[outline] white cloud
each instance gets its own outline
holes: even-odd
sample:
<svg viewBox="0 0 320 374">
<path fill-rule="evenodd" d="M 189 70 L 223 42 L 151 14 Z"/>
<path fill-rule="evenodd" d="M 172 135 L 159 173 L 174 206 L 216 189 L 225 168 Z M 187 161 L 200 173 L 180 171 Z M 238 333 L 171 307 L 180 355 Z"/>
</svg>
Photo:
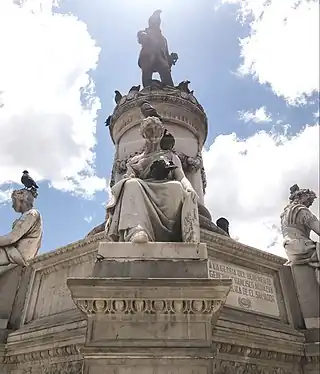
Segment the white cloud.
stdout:
<svg viewBox="0 0 320 374">
<path fill-rule="evenodd" d="M 95 126 L 95 121 L 100 104 L 99 99 L 95 96 L 94 85 L 88 74 L 91 69 L 95 70 L 100 50 L 89 35 L 85 24 L 71 15 L 52 14 L 53 0 L 24 0 L 20 7 L 15 0 L 0 0 L 0 48 L 1 52 L 0 67 L 0 132 L 0 187 L 5 181 L 20 182 L 22 169 L 28 169 L 35 179 L 46 179 L 56 188 L 88 196 L 105 187 L 105 180 L 96 176 L 94 168 Z"/>
<path fill-rule="evenodd" d="M 305 103 L 307 97 L 319 90 L 319 5 L 317 0 L 268 0 L 221 0 L 222 3 L 238 3 L 240 7 L 240 19 L 250 21 L 250 35 L 240 41 L 241 49 L 242 64 L 239 70 L 242 74 L 251 74 L 262 84 L 269 84 L 276 95 L 282 96 L 291 104 Z"/>
<path fill-rule="evenodd" d="M 247 139 L 238 139 L 234 133 L 226 136 L 221 135 L 216 138 L 209 150 L 204 152 L 204 159 L 209 187 L 206 194 L 206 204 L 210 210 L 214 221 L 221 216 L 227 217 L 230 222 L 230 234 L 241 242 L 280 255 L 285 255 L 282 245 L 282 238 L 280 232 L 280 215 L 288 200 L 289 188 L 296 183 L 302 188 L 308 188 L 313 189 L 319 197 L 319 126 L 315 125 L 306 128 L 294 137 L 272 133 L 260 132 Z M 319 198 L 311 209 L 318 215 L 319 209 Z"/>
<path fill-rule="evenodd" d="M 248 111 L 240 111 L 239 114 L 239 119 L 244 121 L 246 123 L 250 122 L 259 123 L 267 123 L 272 122 L 272 119 L 270 114 L 266 112 L 266 107 L 263 106 L 258 109 L 257 110 L 252 112 Z"/>
<path fill-rule="evenodd" d="M 8 189 L 4 190 L 0 190 L 0 204 L 6 203 L 10 200 L 11 196 L 13 190 L 11 189 Z"/>
</svg>

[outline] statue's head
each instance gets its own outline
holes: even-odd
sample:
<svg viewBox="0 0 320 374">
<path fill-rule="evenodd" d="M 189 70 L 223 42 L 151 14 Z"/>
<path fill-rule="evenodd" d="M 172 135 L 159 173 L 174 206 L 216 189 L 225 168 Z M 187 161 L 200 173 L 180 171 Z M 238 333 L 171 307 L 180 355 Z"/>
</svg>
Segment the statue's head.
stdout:
<svg viewBox="0 0 320 374">
<path fill-rule="evenodd" d="M 160 142 L 164 134 L 165 129 L 163 124 L 162 123 L 159 118 L 153 117 L 148 117 L 144 119 L 143 119 L 141 123 L 140 132 L 142 136 L 147 142 L 154 143 Z"/>
<path fill-rule="evenodd" d="M 12 206 L 14 210 L 18 213 L 23 213 L 33 208 L 34 198 L 36 197 L 34 191 L 30 190 L 24 188 L 19 190 L 14 190 L 11 196 L 12 200 Z"/>
<path fill-rule="evenodd" d="M 309 208 L 317 197 L 314 191 L 313 191 L 309 189 L 300 189 L 298 185 L 296 184 L 290 188 L 290 192 L 289 201 L 292 203 L 298 203 L 304 205 Z"/>
<path fill-rule="evenodd" d="M 149 27 L 159 27 L 160 29 L 161 24 L 161 20 L 160 15 L 162 11 L 159 9 L 155 11 L 149 19 L 148 23 Z"/>
</svg>

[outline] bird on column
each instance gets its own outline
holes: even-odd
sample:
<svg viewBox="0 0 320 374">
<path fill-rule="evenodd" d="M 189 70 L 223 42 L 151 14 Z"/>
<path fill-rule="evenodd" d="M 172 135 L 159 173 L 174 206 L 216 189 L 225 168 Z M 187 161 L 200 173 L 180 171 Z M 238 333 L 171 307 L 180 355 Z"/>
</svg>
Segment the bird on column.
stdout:
<svg viewBox="0 0 320 374">
<path fill-rule="evenodd" d="M 150 117 L 156 117 L 160 119 L 161 119 L 161 117 L 153 106 L 147 101 L 142 101 L 140 105 L 140 109 L 142 114 L 145 118 Z"/>
<path fill-rule="evenodd" d="M 119 92 L 121 91 L 115 90 L 114 93 L 115 91 L 115 95 L 114 99 L 116 104 L 118 105 L 120 102 L 122 98 L 122 94 Z"/>
</svg>

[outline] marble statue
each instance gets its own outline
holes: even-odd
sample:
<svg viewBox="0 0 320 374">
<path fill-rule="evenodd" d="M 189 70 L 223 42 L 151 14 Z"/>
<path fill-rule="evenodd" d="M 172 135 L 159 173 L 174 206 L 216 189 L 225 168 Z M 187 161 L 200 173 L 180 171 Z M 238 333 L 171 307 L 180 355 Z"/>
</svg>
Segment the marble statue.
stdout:
<svg viewBox="0 0 320 374">
<path fill-rule="evenodd" d="M 143 88 L 152 85 L 152 76 L 154 72 L 159 73 L 162 84 L 170 86 L 174 86 L 171 74 L 171 67 L 175 64 L 178 59 L 178 55 L 174 53 L 169 54 L 167 39 L 163 36 L 160 28 L 161 22 L 160 14 L 162 10 L 156 10 L 149 19 L 149 27 L 144 30 L 138 32 L 137 36 L 139 44 L 141 44 L 141 49 L 139 57 L 138 64 L 142 71 L 142 80 Z"/>
<path fill-rule="evenodd" d="M 42 222 L 40 212 L 33 208 L 34 197 L 33 190 L 23 189 L 13 191 L 12 196 L 12 204 L 13 208 L 17 213 L 21 213 L 21 216 L 13 222 L 12 231 L 8 234 L 0 237 L 0 275 L 11 269 L 19 265 L 24 267 L 28 265 L 28 261 L 36 256 L 41 245 L 42 235 Z"/>
<path fill-rule="evenodd" d="M 161 141 L 165 133 L 165 129 L 160 119 L 156 117 L 148 117 L 141 121 L 140 132 L 145 141 L 144 149 L 141 154 L 132 157 L 127 163 L 127 171 L 123 178 L 114 185 L 111 190 L 112 197 L 107 207 L 106 234 L 113 241 L 120 241 L 142 243 L 150 241 L 167 242 L 178 241 L 199 243 L 200 239 L 200 233 L 198 213 L 198 197 L 191 184 L 184 174 L 179 157 L 170 149 L 161 149 Z"/>
<path fill-rule="evenodd" d="M 300 189 L 296 184 L 290 188 L 289 204 L 285 207 L 283 212 L 281 215 L 281 228 L 284 241 L 283 243 L 288 259 L 287 265 L 294 265 L 307 264 L 310 266 L 315 268 L 318 282 L 320 281 L 319 277 L 320 261 L 320 251 L 319 242 L 316 242 L 310 239 L 311 230 L 320 236 L 320 223 L 318 219 L 309 209 L 316 198 L 316 194 L 312 191 L 308 189 Z"/>
</svg>

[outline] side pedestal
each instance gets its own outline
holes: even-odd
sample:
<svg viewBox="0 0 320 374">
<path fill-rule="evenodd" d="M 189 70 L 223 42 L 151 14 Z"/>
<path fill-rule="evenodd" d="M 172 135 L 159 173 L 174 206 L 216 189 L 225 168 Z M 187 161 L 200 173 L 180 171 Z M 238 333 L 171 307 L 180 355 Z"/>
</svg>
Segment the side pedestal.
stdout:
<svg viewBox="0 0 320 374">
<path fill-rule="evenodd" d="M 291 267 L 291 268 L 294 281 L 298 298 L 306 329 L 308 330 L 307 334 L 307 341 L 320 342 L 320 337 L 319 333 L 320 331 L 320 286 L 316 278 L 314 269 L 308 265 L 295 265 Z"/>
<path fill-rule="evenodd" d="M 306 330 L 304 332 L 307 342 L 305 348 L 306 359 L 304 363 L 303 368 L 305 374 L 314 374 L 319 373 L 320 368 L 319 363 L 319 359 L 320 353 L 319 349 L 320 337 L 320 286 L 317 281 L 314 268 L 313 268 L 308 265 L 293 265 L 291 268 L 302 315 L 304 320 Z"/>
<path fill-rule="evenodd" d="M 75 303 L 88 319 L 86 342 L 82 350 L 85 374 L 179 374 L 212 374 L 215 350 L 212 344 L 212 331 L 233 281 L 226 279 L 222 280 L 208 279 L 207 254 L 205 244 L 200 246 L 181 243 L 150 243 L 141 245 L 126 243 L 102 243 L 99 253 L 101 261 L 97 262 L 94 272 L 94 278 L 78 279 L 68 279 L 68 285 Z M 113 278 L 108 277 L 114 267 Z M 159 275 L 152 277 L 151 272 Z M 141 271 L 145 276 L 138 275 Z M 105 258 L 108 251 L 109 257 Z"/>
<path fill-rule="evenodd" d="M 12 312 L 14 302 L 20 283 L 23 272 L 23 268 L 19 266 L 12 266 L 8 271 L 0 275 L 0 344 L 5 343 L 7 336 L 9 332 L 9 322 Z"/>
</svg>

